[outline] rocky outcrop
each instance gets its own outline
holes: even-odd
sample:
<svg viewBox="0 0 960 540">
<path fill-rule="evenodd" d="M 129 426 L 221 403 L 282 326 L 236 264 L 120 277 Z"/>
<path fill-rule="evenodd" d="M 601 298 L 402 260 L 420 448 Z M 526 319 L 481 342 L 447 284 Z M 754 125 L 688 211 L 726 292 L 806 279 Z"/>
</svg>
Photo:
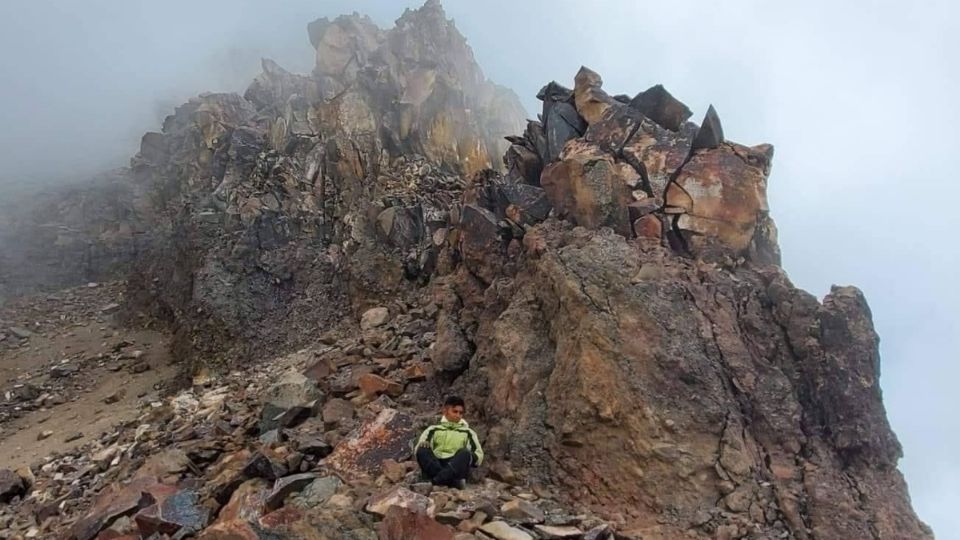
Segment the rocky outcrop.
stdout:
<svg viewBox="0 0 960 540">
<path fill-rule="evenodd" d="M 878 382 L 877 342 L 862 295 L 854 288 L 837 288 L 821 302 L 793 287 L 777 267 L 728 269 L 679 258 L 661 246 L 643 247 L 614 234 L 599 234 L 551 221 L 528 232 L 526 244 L 542 246 L 512 279 L 501 279 L 481 294 L 468 274 L 452 275 L 449 285 L 465 300 L 460 320 L 479 329 L 469 337 L 478 350 L 458 384 L 465 395 L 485 396 L 482 407 L 489 430 L 488 445 L 528 481 L 563 485 L 570 496 L 602 508 L 617 508 L 636 534 L 645 538 L 710 537 L 727 530 L 733 538 L 749 535 L 800 538 L 925 538 L 928 532 L 912 513 L 896 463 L 901 450 L 884 417 Z"/>
<path fill-rule="evenodd" d="M 516 97 L 485 80 L 462 36 L 432 0 L 385 31 L 359 15 L 314 21 L 307 30 L 318 57 L 311 76 L 291 74 L 269 60 L 245 94 L 204 94 L 179 107 L 158 133 L 147 133 L 126 177 L 131 186 L 119 203 L 137 210 L 113 220 L 148 232 L 129 277 L 125 315 L 161 319 L 175 332 L 176 354 L 209 367 L 225 361 L 238 370 L 225 385 L 148 409 L 143 426 L 177 420 L 169 435 L 126 430 L 99 441 L 134 460 L 105 478 L 69 459 L 47 467 L 88 490 L 82 507 L 67 509 L 74 537 L 92 537 L 105 529 L 187 535 L 205 527 L 200 538 L 315 537 L 450 537 L 455 529 L 478 538 L 794 538 L 926 539 L 933 536 L 913 512 L 897 464 L 901 450 L 882 409 L 877 341 L 866 302 L 858 289 L 838 286 L 821 301 L 793 287 L 783 270 L 765 193 L 774 149 L 728 142 L 713 106 L 698 126 L 685 105 L 659 85 L 631 97 L 607 93 L 599 74 L 582 67 L 570 89 L 552 81 L 539 92 L 543 114 L 526 122 Z M 410 446 L 440 396 L 452 390 L 468 396 L 471 419 L 484 441 L 490 463 L 478 471 L 479 488 L 463 501 L 418 482 Z M 192 463 L 143 477 L 144 447 L 174 447 Z M 73 495 L 55 477 L 42 479 L 43 505 Z M 295 359 L 293 372 L 269 371 Z M 246 379 L 259 367 L 268 371 L 253 383 Z M 25 491 L 13 485 L 11 501 Z"/>
<path fill-rule="evenodd" d="M 436 261 L 435 234 L 447 224 L 450 205 L 459 198 L 464 176 L 498 165 L 507 135 L 522 129 L 524 113 L 515 95 L 486 81 L 465 41 L 435 2 L 405 13 L 391 30 L 380 30 L 369 19 L 356 15 L 310 23 L 309 35 L 318 55 L 312 76 L 296 75 L 265 59 L 262 73 L 243 95 L 206 94 L 182 106 L 164 124 L 163 133 L 147 134 L 131 168 L 138 184 L 151 186 L 163 238 L 137 268 L 130 287 L 136 306 L 173 321 L 182 336 L 180 354 L 189 357 L 249 357 L 268 347 L 294 347 L 309 343 L 315 328 L 333 325 L 382 296 L 404 294 L 408 281 L 427 280 Z"/>
<path fill-rule="evenodd" d="M 531 128 L 511 142 L 512 166 L 505 177 L 480 177 L 465 191 L 463 213 L 450 235 L 432 294 L 442 301 L 444 320 L 457 321 L 473 354 L 454 386 L 465 395 L 480 396 L 489 445 L 528 484 L 562 485 L 568 496 L 622 521 L 628 537 L 645 538 L 930 538 L 930 530 L 914 516 L 897 465 L 901 449 L 886 420 L 879 385 L 879 354 L 867 304 L 857 289 L 837 287 L 821 302 L 792 286 L 779 266 L 779 251 L 765 196 L 773 151 L 769 144 L 749 148 L 725 140 L 717 113 L 711 106 L 701 126 L 686 122 L 690 112 L 661 88 L 627 102 L 606 95 L 600 76 L 583 67 L 571 92 L 553 82 L 541 90 L 547 129 Z M 540 190 L 552 209 L 549 218 L 520 220 L 510 216 L 500 193 L 517 184 Z M 542 167 L 538 183 L 529 178 L 532 164 Z M 563 120 L 574 111 L 577 121 Z"/>
</svg>

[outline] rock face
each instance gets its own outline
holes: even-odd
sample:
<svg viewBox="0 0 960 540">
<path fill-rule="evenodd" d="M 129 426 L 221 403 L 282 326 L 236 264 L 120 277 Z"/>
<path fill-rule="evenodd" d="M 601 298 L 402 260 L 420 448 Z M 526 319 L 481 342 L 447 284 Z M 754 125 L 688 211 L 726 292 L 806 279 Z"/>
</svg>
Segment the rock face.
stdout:
<svg viewBox="0 0 960 540">
<path fill-rule="evenodd" d="M 890 538 L 924 538 L 926 533 L 911 512 L 902 479 L 894 467 L 901 450 L 884 417 L 878 383 L 877 340 L 863 296 L 854 288 L 836 288 L 822 303 L 793 287 L 777 267 L 726 269 L 675 257 L 662 247 L 639 249 L 618 235 L 601 235 L 551 222 L 528 234 L 542 235 L 547 249 L 509 282 L 502 282 L 460 313 L 461 320 L 476 321 L 480 329 L 471 337 L 479 350 L 461 380 L 466 395 L 485 395 L 484 414 L 496 421 L 490 432 L 490 450 L 523 466 L 525 477 L 560 483 L 578 499 L 627 509 L 639 535 L 669 538 L 689 529 L 707 534 L 721 526 L 799 538 L 870 537 L 871 530 L 887 530 Z"/>
<path fill-rule="evenodd" d="M 459 196 L 462 178 L 497 165 L 507 144 L 502 137 L 523 129 L 525 113 L 514 94 L 486 80 L 465 41 L 436 2 L 404 13 L 390 30 L 381 30 L 359 14 L 312 22 L 307 30 L 318 55 L 312 76 L 293 75 L 269 60 L 243 97 L 229 94 L 205 94 L 181 107 L 164 124 L 162 132 L 146 136 L 131 169 L 137 183 L 152 186 L 154 208 L 168 241 L 156 243 L 148 265 L 139 267 L 130 291 L 140 305 L 160 315 L 171 314 L 184 333 L 206 337 L 183 353 L 210 357 L 231 350 L 248 356 L 265 345 L 296 346 L 307 343 L 314 327 L 333 325 L 354 308 L 351 300 L 364 293 L 371 299 L 405 290 L 407 279 L 427 279 L 438 250 L 432 240 L 436 230 L 447 223 L 449 207 Z M 255 327 L 271 329 L 266 336 Z"/>
<path fill-rule="evenodd" d="M 44 214 L 16 216 L 0 232 L 0 242 L 17 248 L 0 250 L 0 295 L 7 296 L 39 287 L 89 281 L 131 269 L 131 308 L 170 322 L 178 338 L 178 353 L 186 358 L 248 358 L 276 347 L 297 347 L 308 343 L 316 327 L 334 325 L 354 309 L 351 291 L 363 291 L 370 299 L 407 289 L 407 280 L 427 279 L 436 259 L 433 233 L 448 221 L 449 205 L 458 199 L 466 177 L 483 170 L 501 168 L 506 136 L 524 130 L 526 114 L 514 93 L 485 79 L 466 41 L 433 1 L 418 9 L 406 11 L 389 31 L 377 28 L 368 18 L 355 15 L 311 22 L 307 31 L 318 56 L 312 75 L 291 74 L 272 61 L 264 60 L 263 71 L 243 94 L 204 94 L 177 108 L 158 132 L 146 133 L 128 171 L 118 171 L 106 187 L 85 186 L 70 194 L 55 194 Z"/>
<path fill-rule="evenodd" d="M 158 132 L 145 135 L 114 203 L 109 225 L 79 217 L 80 243 L 100 254 L 90 268 L 130 267 L 127 304 L 116 315 L 152 317 L 169 325 L 186 368 L 228 361 L 239 370 L 300 359 L 287 371 L 270 373 L 256 404 L 238 405 L 250 384 L 241 370 L 214 410 L 154 439 L 149 449 L 187 444 L 189 463 L 174 473 L 177 489 L 144 478 L 106 484 L 95 468 L 63 464 L 70 482 L 96 476 L 98 497 L 85 507 L 65 507 L 74 538 L 93 538 L 107 527 L 185 535 L 207 526 L 200 538 L 317 537 L 356 538 L 454 538 L 452 529 L 505 539 L 582 536 L 587 539 L 647 538 L 929 539 L 933 533 L 914 515 L 897 463 L 902 451 L 885 417 L 879 385 L 878 341 L 863 294 L 853 287 L 836 287 L 821 301 L 793 286 L 783 270 L 765 193 L 774 150 L 768 145 L 746 147 L 725 139 L 718 113 L 710 106 L 700 126 L 689 121 L 692 111 L 660 85 L 631 97 L 607 93 L 599 74 L 582 67 L 569 89 L 554 81 L 541 89 L 542 115 L 528 122 L 515 96 L 485 80 L 464 40 L 433 0 L 384 31 L 360 15 L 313 21 L 307 31 L 318 56 L 311 76 L 291 74 L 269 60 L 245 94 L 204 94 L 179 107 Z M 461 392 L 493 465 L 481 485 L 476 499 L 432 491 L 416 479 L 413 442 L 439 398 Z M 64 250 L 43 257 L 19 251 L 16 260 L 66 264 L 77 246 L 68 238 Z M 18 501 L 28 490 L 7 473 L 2 500 Z M 125 434 L 128 453 L 138 452 L 145 432 Z M 117 231 L 147 231 L 96 250 Z M 604 519 L 570 519 L 563 506 Z M 67 268 L 49 283 L 85 273 Z"/>
</svg>

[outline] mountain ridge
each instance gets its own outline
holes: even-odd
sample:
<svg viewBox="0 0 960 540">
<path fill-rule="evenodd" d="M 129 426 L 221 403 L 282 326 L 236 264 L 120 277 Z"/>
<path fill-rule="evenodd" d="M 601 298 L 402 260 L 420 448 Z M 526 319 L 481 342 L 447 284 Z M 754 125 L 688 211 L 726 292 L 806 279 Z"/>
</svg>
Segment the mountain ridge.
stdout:
<svg viewBox="0 0 960 540">
<path fill-rule="evenodd" d="M 309 395 L 279 406 L 264 385 L 264 409 L 297 416 L 342 399 L 371 417 L 386 408 L 419 412 L 451 389 L 467 396 L 493 463 L 480 474 L 552 495 L 545 498 L 597 515 L 614 526 L 601 534 L 627 538 L 932 538 L 914 513 L 896 463 L 902 451 L 886 420 L 879 385 L 879 353 L 867 303 L 856 288 L 836 287 L 821 302 L 792 286 L 783 270 L 765 192 L 774 152 L 770 145 L 747 147 L 725 139 L 718 113 L 711 106 L 699 125 L 689 121 L 693 112 L 658 84 L 631 97 L 606 93 L 601 76 L 584 66 L 570 89 L 551 81 L 538 95 L 544 106 L 538 120 L 527 120 L 517 97 L 486 81 L 468 46 L 434 0 L 382 30 L 360 15 L 316 20 L 307 27 L 318 60 L 311 76 L 291 74 L 270 60 L 244 94 L 203 94 L 176 109 L 159 132 L 146 133 L 128 172 L 89 196 L 103 208 L 95 220 L 69 199 L 55 200 L 43 222 L 17 222 L 15 241 L 34 238 L 34 250 L 6 255 L 3 268 L 33 264 L 58 270 L 26 276 L 20 290 L 106 275 L 124 275 L 128 285 L 121 320 L 167 328 L 185 376 L 245 369 L 283 353 L 305 350 L 323 361 L 293 368 L 310 374 Z M 367 427 L 358 431 L 325 430 L 334 458 L 316 462 L 317 471 L 333 470 L 354 490 L 364 482 L 350 477 L 363 458 L 340 443 L 362 437 Z M 181 472 L 173 486 L 210 482 L 220 460 L 208 470 Z M 371 308 L 408 322 L 362 328 Z M 231 445 L 271 449 L 282 443 L 237 435 Z M 197 430 L 214 429 L 201 419 L 183 416 Z M 364 518 L 346 537 L 363 538 Z M 525 533 L 550 537 L 528 525 Z"/>
</svg>

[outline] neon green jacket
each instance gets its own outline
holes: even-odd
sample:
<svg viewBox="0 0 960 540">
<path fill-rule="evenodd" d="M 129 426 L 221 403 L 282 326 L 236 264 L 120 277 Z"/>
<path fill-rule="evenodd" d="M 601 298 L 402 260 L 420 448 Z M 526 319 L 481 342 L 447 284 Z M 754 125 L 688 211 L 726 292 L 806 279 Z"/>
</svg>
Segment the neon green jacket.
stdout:
<svg viewBox="0 0 960 540">
<path fill-rule="evenodd" d="M 477 434 L 471 429 L 466 421 L 462 419 L 457 423 L 448 421 L 442 416 L 440 422 L 427 428 L 419 437 L 416 448 L 429 447 L 438 458 L 445 459 L 452 457 L 457 451 L 463 448 L 469 449 L 474 457 L 473 465 L 478 466 L 482 463 L 484 456 Z"/>
</svg>

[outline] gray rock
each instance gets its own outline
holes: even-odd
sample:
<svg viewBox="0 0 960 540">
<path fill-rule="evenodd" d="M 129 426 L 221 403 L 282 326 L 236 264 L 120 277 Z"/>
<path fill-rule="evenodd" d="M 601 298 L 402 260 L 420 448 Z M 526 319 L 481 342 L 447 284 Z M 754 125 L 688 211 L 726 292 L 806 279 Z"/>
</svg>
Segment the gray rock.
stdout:
<svg viewBox="0 0 960 540">
<path fill-rule="evenodd" d="M 692 114 L 689 108 L 669 93 L 663 86 L 658 84 L 640 93 L 630 101 L 630 105 L 658 124 L 673 131 L 678 131 Z"/>
<path fill-rule="evenodd" d="M 518 528 L 513 527 L 502 521 L 492 521 L 480 527 L 479 530 L 493 537 L 498 540 L 535 540 L 532 535 Z"/>
<path fill-rule="evenodd" d="M 14 471 L 9 469 L 0 469 L 0 502 L 9 502 L 15 497 L 22 495 L 25 490 L 23 479 Z"/>
<path fill-rule="evenodd" d="M 712 105 L 710 105 L 698 132 L 695 137 L 692 144 L 692 150 L 715 148 L 719 146 L 724 140 L 723 130 L 720 120 L 716 111 Z"/>
<path fill-rule="evenodd" d="M 389 319 L 389 310 L 385 307 L 374 307 L 364 312 L 361 317 L 360 326 L 362 330 L 369 330 L 383 326 Z"/>
<path fill-rule="evenodd" d="M 281 478 L 276 480 L 272 489 L 265 502 L 266 506 L 268 510 L 274 510 L 282 506 L 284 500 L 292 494 L 299 492 L 303 490 L 317 480 L 317 475 L 314 473 L 302 473 Z"/>
<path fill-rule="evenodd" d="M 521 499 L 516 499 L 509 501 L 502 505 L 500 512 L 503 516 L 513 521 L 524 524 L 543 523 L 545 518 L 544 511 L 532 503 Z"/>
</svg>

